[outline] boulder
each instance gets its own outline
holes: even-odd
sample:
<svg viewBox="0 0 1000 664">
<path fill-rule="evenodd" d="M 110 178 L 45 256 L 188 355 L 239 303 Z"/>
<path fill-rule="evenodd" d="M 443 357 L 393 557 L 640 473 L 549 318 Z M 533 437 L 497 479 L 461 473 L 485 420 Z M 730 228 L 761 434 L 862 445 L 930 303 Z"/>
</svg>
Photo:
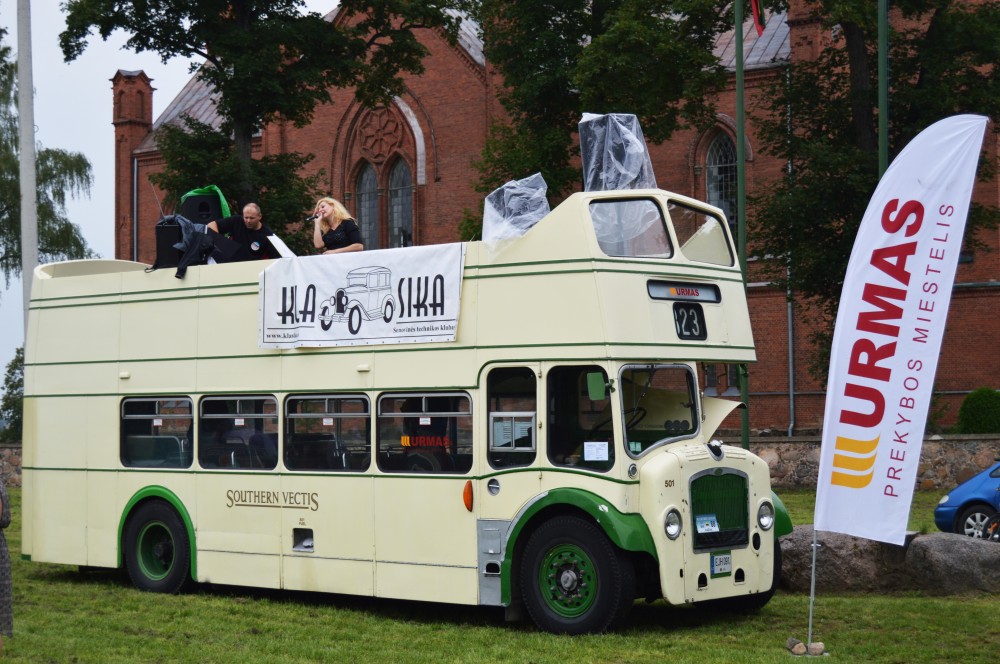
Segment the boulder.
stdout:
<svg viewBox="0 0 1000 664">
<path fill-rule="evenodd" d="M 943 595 L 976 592 L 1000 593 L 1000 544 L 949 533 L 911 534 L 904 545 L 900 546 L 834 533 L 820 531 L 817 536 L 816 569 L 816 592 L 920 590 L 927 593 Z M 782 570 L 781 587 L 794 592 L 809 592 L 812 569 L 813 527 L 809 525 L 796 527 L 792 533 L 781 538 L 782 554 Z"/>
</svg>

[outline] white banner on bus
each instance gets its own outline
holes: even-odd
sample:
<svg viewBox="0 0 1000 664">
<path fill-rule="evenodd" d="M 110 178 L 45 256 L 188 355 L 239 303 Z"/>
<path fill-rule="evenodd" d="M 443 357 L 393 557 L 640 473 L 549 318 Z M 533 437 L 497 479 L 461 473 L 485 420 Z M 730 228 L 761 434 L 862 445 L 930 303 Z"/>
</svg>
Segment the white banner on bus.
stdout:
<svg viewBox="0 0 1000 664">
<path fill-rule="evenodd" d="M 259 293 L 259 345 L 263 348 L 318 347 L 455 341 L 457 331 L 465 250 L 465 244 L 448 244 L 280 259 L 261 272 Z"/>
<path fill-rule="evenodd" d="M 861 223 L 846 274 L 833 338 L 815 510 L 815 528 L 896 544 L 904 543 L 925 425 L 976 170 L 987 118 L 964 114 L 943 120 L 922 131 L 896 158 L 879 183 Z"/>
</svg>

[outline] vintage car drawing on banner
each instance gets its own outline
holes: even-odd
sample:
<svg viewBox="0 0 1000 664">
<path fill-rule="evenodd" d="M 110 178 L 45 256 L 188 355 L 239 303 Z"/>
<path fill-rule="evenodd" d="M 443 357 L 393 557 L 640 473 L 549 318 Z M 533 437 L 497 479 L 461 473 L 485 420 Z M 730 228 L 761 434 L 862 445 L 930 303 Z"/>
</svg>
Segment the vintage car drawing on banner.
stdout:
<svg viewBox="0 0 1000 664">
<path fill-rule="evenodd" d="M 347 321 L 349 332 L 354 336 L 360 330 L 362 319 L 371 320 L 381 317 L 388 324 L 392 319 L 396 306 L 391 287 L 391 272 L 387 267 L 371 266 L 352 270 L 347 275 L 347 285 L 321 304 L 319 317 L 323 331 L 329 330 L 333 322 Z"/>
</svg>

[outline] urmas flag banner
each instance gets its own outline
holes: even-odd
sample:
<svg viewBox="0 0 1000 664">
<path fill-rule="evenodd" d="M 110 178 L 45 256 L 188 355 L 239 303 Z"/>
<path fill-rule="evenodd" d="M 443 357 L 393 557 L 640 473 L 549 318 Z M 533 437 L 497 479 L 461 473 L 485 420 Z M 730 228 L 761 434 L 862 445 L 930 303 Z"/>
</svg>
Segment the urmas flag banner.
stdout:
<svg viewBox="0 0 1000 664">
<path fill-rule="evenodd" d="M 987 118 L 962 114 L 939 121 L 913 139 L 887 169 L 872 198 L 861 223 L 845 277 L 832 345 L 815 510 L 814 529 L 842 533 L 895 544 L 904 542 L 928 409 Z"/>
</svg>

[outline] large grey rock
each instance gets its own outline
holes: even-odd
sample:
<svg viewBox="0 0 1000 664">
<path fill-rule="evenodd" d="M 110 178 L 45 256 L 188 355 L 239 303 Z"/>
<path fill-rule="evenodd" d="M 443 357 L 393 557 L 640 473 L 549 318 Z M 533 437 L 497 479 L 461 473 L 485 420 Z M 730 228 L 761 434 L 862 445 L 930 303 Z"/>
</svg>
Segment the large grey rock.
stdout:
<svg viewBox="0 0 1000 664">
<path fill-rule="evenodd" d="M 932 594 L 959 594 L 972 591 L 1000 593 L 1000 544 L 944 532 L 917 536 L 907 550 L 906 565 L 916 588 Z"/>
<path fill-rule="evenodd" d="M 820 531 L 817 537 L 816 592 L 859 591 L 919 590 L 932 594 L 959 594 L 969 592 L 987 592 L 1000 593 L 1000 544 L 953 534 L 937 533 L 909 537 L 905 545 L 898 546 L 840 534 Z M 782 588 L 796 592 L 809 592 L 812 568 L 812 525 L 796 527 L 792 533 L 781 538 L 782 554 Z"/>
</svg>

